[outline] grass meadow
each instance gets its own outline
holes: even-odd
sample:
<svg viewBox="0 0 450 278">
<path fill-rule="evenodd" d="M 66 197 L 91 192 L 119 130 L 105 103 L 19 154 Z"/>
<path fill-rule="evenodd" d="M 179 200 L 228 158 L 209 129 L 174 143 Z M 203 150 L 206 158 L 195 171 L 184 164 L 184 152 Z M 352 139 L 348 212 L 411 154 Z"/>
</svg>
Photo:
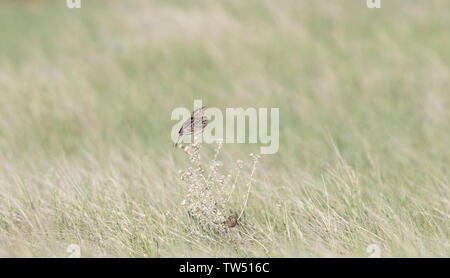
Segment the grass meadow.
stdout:
<svg viewBox="0 0 450 278">
<path fill-rule="evenodd" d="M 415 1 L 382 1 L 381 9 L 368 9 L 364 0 L 327 1 L 189 0 L 122 1 L 82 0 L 82 9 L 68 9 L 63 0 L 1 0 L 0 5 L 0 257 L 68 257 L 68 245 L 77 244 L 83 257 L 368 257 L 367 247 L 375 243 L 381 257 L 450 257 L 450 90 L 450 2 L 445 0 Z M 193 99 L 200 99 L 209 107 L 280 107 L 280 149 L 275 155 L 262 155 L 254 173 L 254 181 L 243 219 L 224 237 L 203 229 L 189 217 L 182 203 L 188 187 L 180 179 L 179 170 L 189 166 L 189 159 L 182 150 L 174 148 L 170 136 L 172 126 L 171 111 L 177 107 L 193 108 Z M 259 144 L 224 144 L 220 154 L 221 172 L 234 172 L 237 159 L 243 159 L 246 176 L 250 166 L 249 153 L 259 153 Z M 200 154 L 204 163 L 211 159 L 216 146 L 203 144 Z M 245 184 L 238 184 L 237 201 L 245 191 Z"/>
</svg>

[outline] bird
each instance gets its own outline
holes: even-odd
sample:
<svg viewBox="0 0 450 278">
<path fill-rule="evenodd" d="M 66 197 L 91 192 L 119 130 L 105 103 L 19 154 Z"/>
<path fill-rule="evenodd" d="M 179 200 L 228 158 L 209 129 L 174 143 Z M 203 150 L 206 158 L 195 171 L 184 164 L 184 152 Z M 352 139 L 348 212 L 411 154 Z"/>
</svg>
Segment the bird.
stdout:
<svg viewBox="0 0 450 278">
<path fill-rule="evenodd" d="M 226 226 L 230 228 L 232 228 L 236 226 L 238 221 L 238 217 L 235 215 L 230 215 L 225 222 Z"/>
<path fill-rule="evenodd" d="M 174 145 L 174 147 L 177 147 L 180 141 L 184 135 L 197 135 L 203 132 L 204 129 L 208 123 L 208 120 L 205 114 L 205 110 L 206 106 L 203 106 L 203 107 L 195 109 L 192 113 L 190 119 L 187 119 L 183 124 L 179 131 L 179 136 L 177 140 Z"/>
</svg>

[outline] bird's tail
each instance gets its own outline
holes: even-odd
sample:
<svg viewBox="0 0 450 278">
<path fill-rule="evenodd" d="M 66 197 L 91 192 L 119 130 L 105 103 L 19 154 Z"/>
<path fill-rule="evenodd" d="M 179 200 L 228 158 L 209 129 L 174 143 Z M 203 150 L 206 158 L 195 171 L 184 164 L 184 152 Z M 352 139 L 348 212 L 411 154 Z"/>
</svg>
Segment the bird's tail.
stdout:
<svg viewBox="0 0 450 278">
<path fill-rule="evenodd" d="M 182 136 L 179 136 L 177 140 L 174 144 L 174 147 L 178 147 L 179 145 L 180 139 L 181 141 Z"/>
</svg>

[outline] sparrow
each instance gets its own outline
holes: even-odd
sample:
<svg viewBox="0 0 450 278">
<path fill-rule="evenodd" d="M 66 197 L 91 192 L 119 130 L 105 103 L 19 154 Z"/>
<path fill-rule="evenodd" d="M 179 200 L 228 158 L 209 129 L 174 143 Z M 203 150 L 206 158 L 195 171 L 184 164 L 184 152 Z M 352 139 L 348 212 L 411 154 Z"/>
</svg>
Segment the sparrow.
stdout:
<svg viewBox="0 0 450 278">
<path fill-rule="evenodd" d="M 225 222 L 226 226 L 230 228 L 232 228 L 236 226 L 238 221 L 238 219 L 236 215 L 230 215 Z"/>
<path fill-rule="evenodd" d="M 180 141 L 184 135 L 197 135 L 203 132 L 204 129 L 208 123 L 208 120 L 205 114 L 205 110 L 206 106 L 202 107 L 194 110 L 191 115 L 190 119 L 187 119 L 183 124 L 179 131 L 179 136 L 177 140 L 174 145 L 174 147 L 177 147 Z"/>
</svg>

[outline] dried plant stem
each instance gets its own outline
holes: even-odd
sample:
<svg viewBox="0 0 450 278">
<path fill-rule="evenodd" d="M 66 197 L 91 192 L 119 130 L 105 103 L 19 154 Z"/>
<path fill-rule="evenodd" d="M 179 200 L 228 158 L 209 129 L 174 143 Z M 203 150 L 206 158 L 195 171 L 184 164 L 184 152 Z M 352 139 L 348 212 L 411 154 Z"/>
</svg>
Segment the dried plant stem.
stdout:
<svg viewBox="0 0 450 278">
<path fill-rule="evenodd" d="M 213 158 L 211 163 L 211 167 L 210 172 L 207 178 L 207 181 L 211 182 L 211 179 L 216 176 L 217 170 L 217 158 L 220 152 L 222 146 L 222 142 L 220 140 L 218 143 L 217 141 L 217 146 L 216 151 Z"/>
<path fill-rule="evenodd" d="M 231 179 L 231 174 L 229 174 L 227 180 L 220 172 L 218 160 L 223 142 L 219 141 L 214 155 L 209 164 L 209 171 L 208 176 L 202 166 L 200 154 L 201 141 L 182 148 L 188 154 L 191 166 L 184 170 L 180 170 L 181 180 L 188 184 L 188 191 L 182 203 L 187 209 L 190 216 L 197 220 L 199 224 L 205 228 L 214 230 L 222 235 L 226 235 L 229 231 L 229 229 L 234 227 L 238 224 L 238 220 L 246 209 L 255 171 L 257 161 L 259 156 L 251 154 L 253 161 L 253 167 L 250 176 L 250 181 L 247 185 L 247 193 L 243 207 L 239 217 L 231 209 L 229 203 L 234 191 L 238 184 L 243 166 L 243 161 L 237 160 L 237 173 L 230 191 L 228 186 Z"/>
<path fill-rule="evenodd" d="M 247 192 L 243 206 L 237 220 L 240 220 L 247 206 L 249 196 L 253 182 L 253 177 L 256 169 L 256 165 L 258 161 L 259 157 L 258 155 L 250 154 L 250 157 L 251 155 L 253 159 L 253 163 L 252 170 L 250 176 L 250 180 L 248 184 L 247 185 Z"/>
<path fill-rule="evenodd" d="M 234 182 L 233 183 L 230 191 L 227 198 L 226 203 L 228 204 L 230 199 L 231 199 L 232 194 L 236 186 L 236 184 L 240 174 L 240 167 L 237 167 L 237 170 Z"/>
</svg>

